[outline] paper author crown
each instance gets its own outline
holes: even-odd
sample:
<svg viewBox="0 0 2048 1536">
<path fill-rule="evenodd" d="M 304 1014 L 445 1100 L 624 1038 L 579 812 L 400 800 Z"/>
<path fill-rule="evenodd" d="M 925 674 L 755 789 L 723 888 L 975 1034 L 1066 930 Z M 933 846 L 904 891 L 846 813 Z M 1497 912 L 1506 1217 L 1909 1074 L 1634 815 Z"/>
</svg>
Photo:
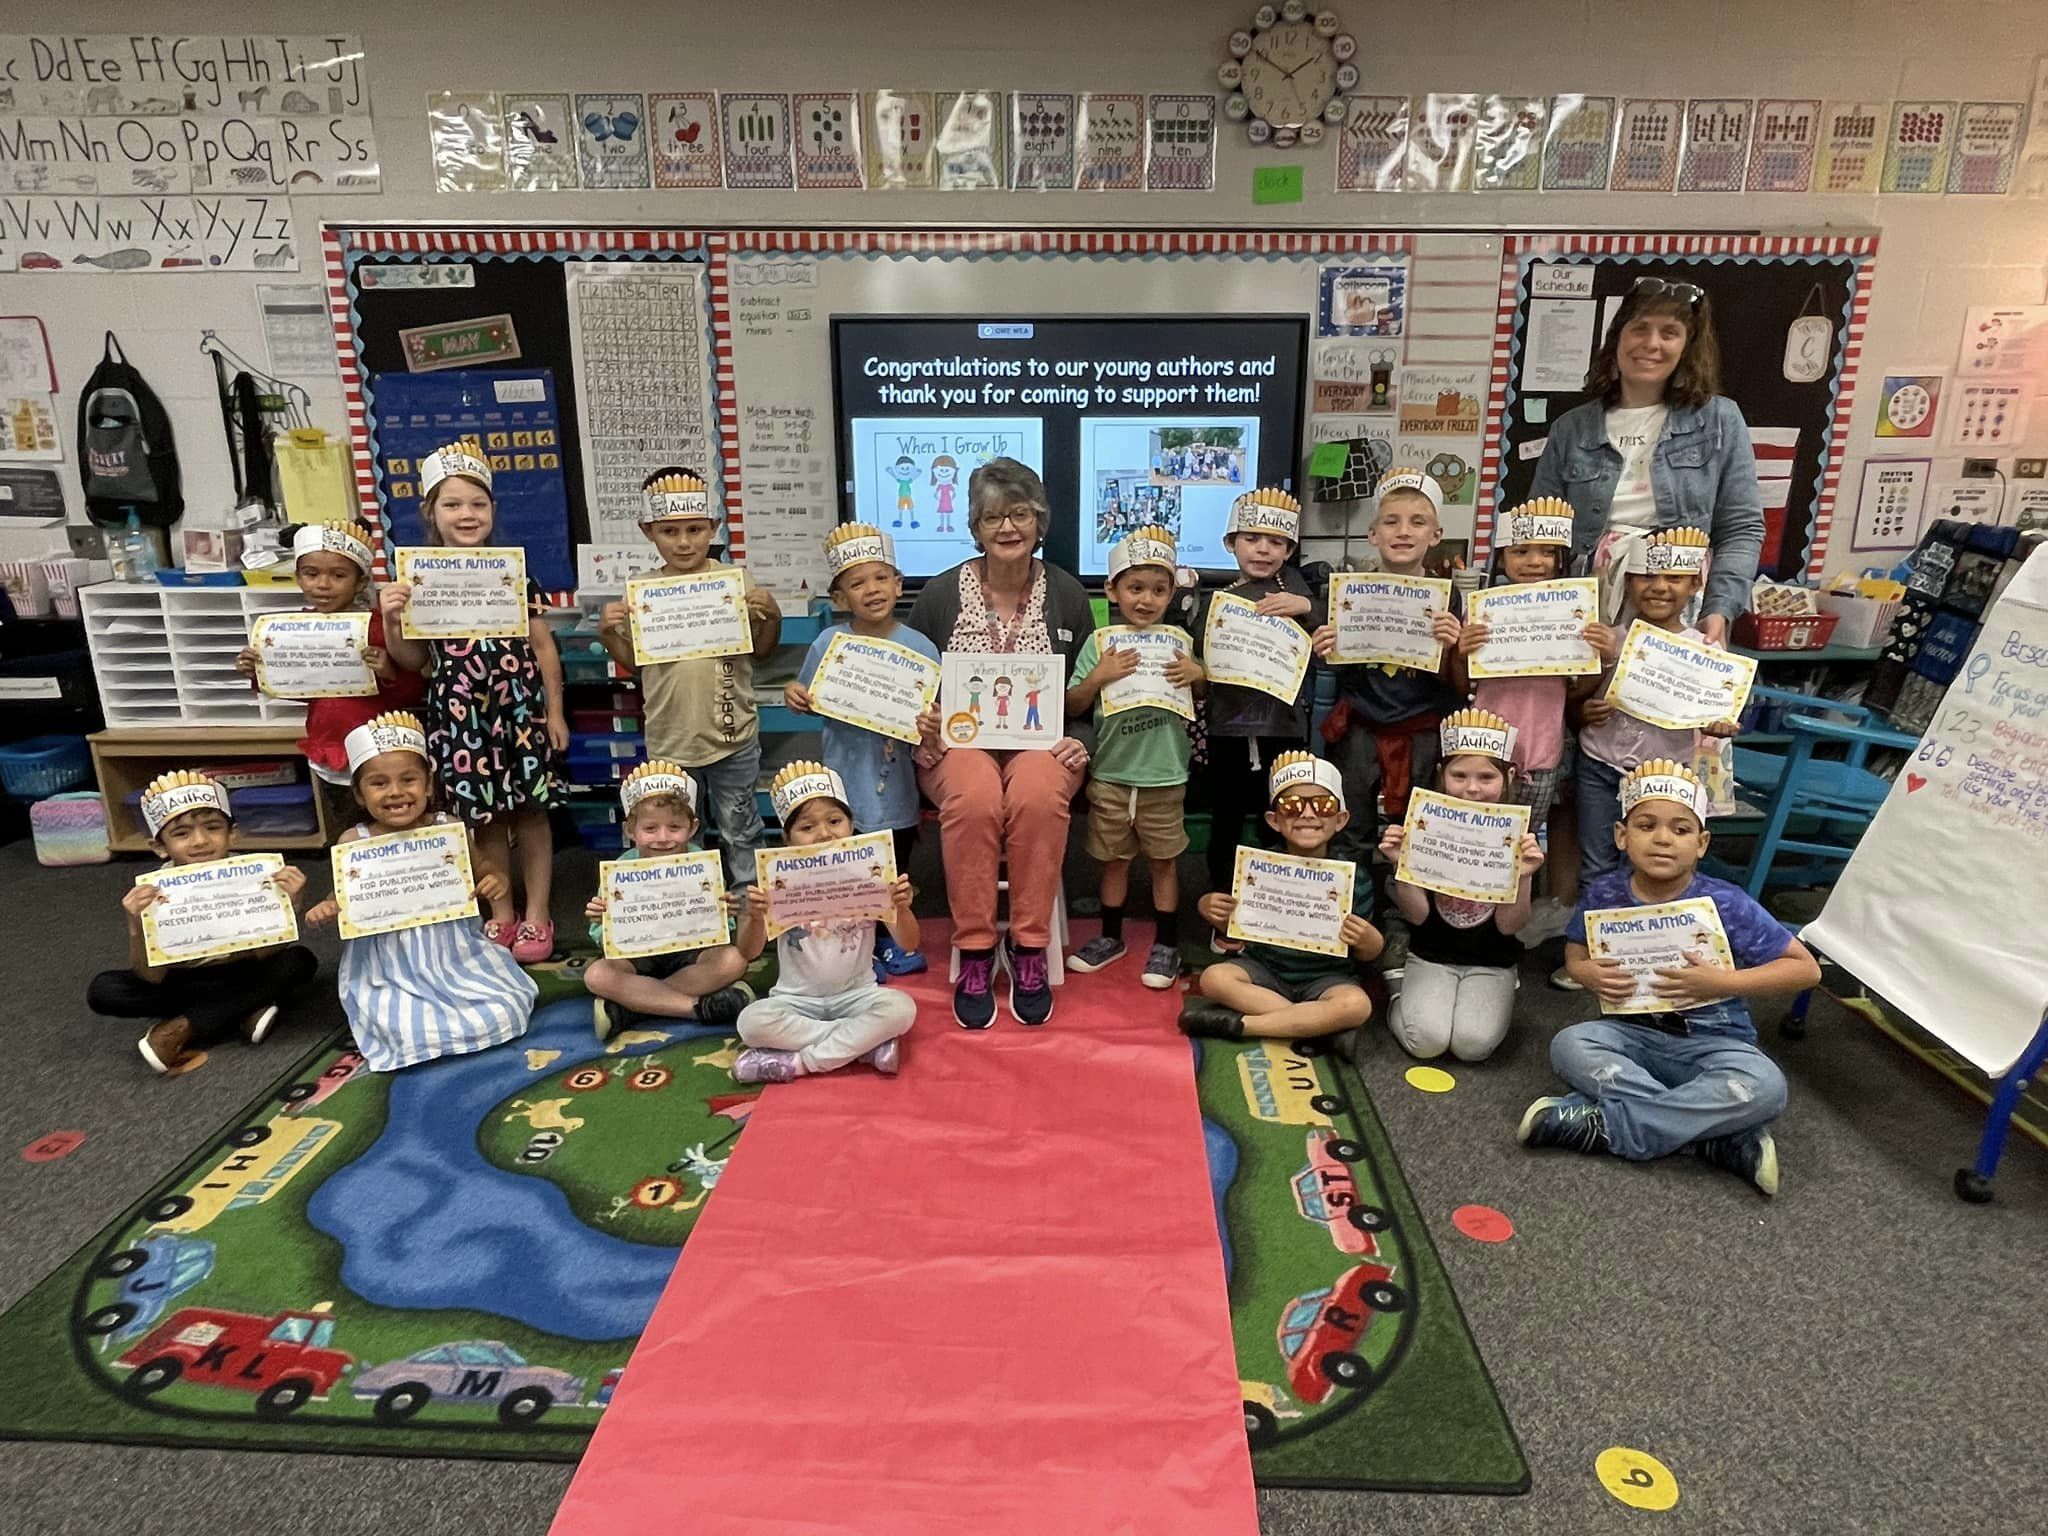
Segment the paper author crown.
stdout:
<svg viewBox="0 0 2048 1536">
<path fill-rule="evenodd" d="M 1173 533 L 1163 526 L 1149 525 L 1135 529 L 1111 549 L 1108 566 L 1108 579 L 1112 581 L 1125 571 L 1141 566 L 1159 566 L 1173 573 L 1178 568 L 1177 547 Z"/>
<path fill-rule="evenodd" d="M 409 751 L 430 762 L 425 730 L 418 718 L 409 712 L 393 711 L 377 716 L 348 733 L 343 743 L 349 771 L 352 776 L 370 759 L 388 752 Z"/>
<path fill-rule="evenodd" d="M 437 449 L 420 460 L 420 499 L 424 503 L 439 483 L 452 475 L 460 474 L 478 482 L 488 490 L 492 483 L 492 473 L 480 442 L 473 437 L 458 440 Z"/>
<path fill-rule="evenodd" d="M 834 582 L 847 570 L 864 563 L 877 563 L 896 569 L 893 539 L 874 525 L 851 521 L 837 527 L 826 537 L 825 546 L 829 582 Z"/>
<path fill-rule="evenodd" d="M 1517 728 L 1498 715 L 1483 709 L 1472 707 L 1460 710 L 1444 718 L 1440 725 L 1440 749 L 1443 758 L 1468 754 L 1484 755 L 1503 763 L 1510 762 L 1518 733 Z"/>
<path fill-rule="evenodd" d="M 641 516 L 641 523 L 696 518 L 713 519 L 707 484 L 700 476 L 684 468 L 656 471 L 643 482 L 644 507 Z"/>
<path fill-rule="evenodd" d="M 1631 542 L 1626 571 L 1630 574 L 1668 573 L 1702 575 L 1708 564 L 1710 544 L 1709 536 L 1703 530 L 1681 527 L 1659 531 L 1642 540 Z"/>
<path fill-rule="evenodd" d="M 370 571 L 373 559 L 371 545 L 372 537 L 368 529 L 358 523 L 330 524 L 300 525 L 293 537 L 291 551 L 294 560 L 310 554 L 329 553 L 341 555 L 354 563 L 366 574 Z"/>
<path fill-rule="evenodd" d="M 840 775 L 817 761 L 797 760 L 788 764 L 775 775 L 770 786 L 771 801 L 779 820 L 787 827 L 797 808 L 812 798 L 826 797 L 848 804 L 847 793 Z"/>
<path fill-rule="evenodd" d="M 1575 514 L 1569 502 L 1551 496 L 1530 500 L 1501 512 L 1497 520 L 1494 543 L 1497 550 L 1526 545 L 1571 546 Z"/>
<path fill-rule="evenodd" d="M 685 768 L 675 762 L 651 758 L 634 768 L 623 782 L 620 791 L 623 812 L 629 817 L 642 801 L 659 796 L 673 796 L 681 798 L 688 806 L 693 818 L 697 815 L 697 794 L 695 782 Z"/>
<path fill-rule="evenodd" d="M 1269 783 L 1269 803 L 1275 801 L 1288 789 L 1313 788 L 1324 790 L 1335 797 L 1341 807 L 1345 804 L 1341 776 L 1335 764 L 1305 751 L 1282 752 L 1273 760 Z"/>
<path fill-rule="evenodd" d="M 1707 812 L 1707 802 L 1703 785 L 1690 768 L 1673 760 L 1659 758 L 1644 761 L 1622 779 L 1620 787 L 1621 814 L 1624 820 L 1639 803 L 1655 799 L 1676 801 L 1690 810 L 1704 822 Z"/>
<path fill-rule="evenodd" d="M 169 822 L 181 815 L 200 809 L 213 809 L 232 819 L 227 790 L 209 777 L 190 770 L 174 770 L 158 776 L 145 787 L 141 800 L 141 809 L 150 838 L 155 839 Z"/>
<path fill-rule="evenodd" d="M 1410 466 L 1397 466 L 1388 469 L 1379 480 L 1377 490 L 1377 505 L 1383 506 L 1391 493 L 1402 491 L 1418 492 L 1426 497 L 1439 515 L 1443 512 L 1445 494 L 1436 479 L 1421 469 Z"/>
<path fill-rule="evenodd" d="M 1293 496 L 1279 488 L 1263 487 L 1244 493 L 1233 502 L 1225 532 L 1225 539 L 1234 534 L 1256 532 L 1270 533 L 1299 543 L 1300 504 Z"/>
</svg>

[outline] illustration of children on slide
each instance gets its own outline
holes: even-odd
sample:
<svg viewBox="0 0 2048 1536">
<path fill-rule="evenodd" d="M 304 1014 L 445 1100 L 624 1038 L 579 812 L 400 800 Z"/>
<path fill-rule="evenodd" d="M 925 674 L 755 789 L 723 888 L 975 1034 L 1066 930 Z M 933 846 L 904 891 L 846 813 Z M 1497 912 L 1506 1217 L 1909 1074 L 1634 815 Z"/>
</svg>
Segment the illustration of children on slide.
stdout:
<svg viewBox="0 0 2048 1536">
<path fill-rule="evenodd" d="M 954 534 L 953 524 L 955 489 L 959 474 L 958 461 L 950 455 L 942 454 L 933 459 L 930 469 L 930 482 L 934 489 L 938 525 L 937 532 L 941 534 Z M 901 504 L 901 491 L 899 487 L 899 508 Z M 913 520 L 912 527 L 918 526 Z"/>
<path fill-rule="evenodd" d="M 992 691 L 996 706 L 996 723 L 999 728 L 1007 724 L 1009 702 L 1014 689 L 1013 679 L 1005 675 L 996 677 L 992 686 Z"/>
<path fill-rule="evenodd" d="M 907 512 L 910 516 L 909 528 L 916 531 L 920 526 L 915 516 L 913 490 L 919 472 L 917 462 L 908 455 L 901 455 L 894 462 L 889 472 L 895 480 L 897 493 L 896 512 L 893 528 L 904 528 L 904 517 Z"/>
</svg>

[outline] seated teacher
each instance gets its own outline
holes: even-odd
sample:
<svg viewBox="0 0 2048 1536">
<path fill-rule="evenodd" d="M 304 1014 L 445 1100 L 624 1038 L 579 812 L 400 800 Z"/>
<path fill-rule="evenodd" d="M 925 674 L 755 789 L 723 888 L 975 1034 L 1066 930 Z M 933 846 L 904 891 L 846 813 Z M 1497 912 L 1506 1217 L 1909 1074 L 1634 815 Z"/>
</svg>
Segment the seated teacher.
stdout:
<svg viewBox="0 0 2048 1536">
<path fill-rule="evenodd" d="M 1046 952 L 1068 839 L 1070 804 L 1082 783 L 1090 752 L 1073 734 L 1062 737 L 1050 750 L 992 751 L 947 744 L 935 709 L 925 716 L 926 739 L 916 752 L 922 790 L 939 807 L 948 900 L 960 957 L 954 996 L 954 1017 L 966 1029 L 985 1029 L 993 1023 L 998 865 L 1007 862 L 1010 889 L 1009 1008 L 1020 1024 L 1043 1025 L 1053 1010 Z M 927 582 L 909 612 L 908 623 L 946 653 L 1057 653 L 1062 661 L 1049 686 L 1060 691 L 1095 621 L 1089 598 L 1076 577 L 1034 558 L 1052 520 L 1047 492 L 1037 472 L 1005 456 L 975 469 L 968 486 L 969 533 L 982 554 Z"/>
<path fill-rule="evenodd" d="M 1595 397 L 1564 414 L 1551 426 L 1529 495 L 1565 498 L 1574 508 L 1573 569 L 1598 574 L 1619 573 L 1631 543 L 1658 529 L 1686 526 L 1708 533 L 1712 547 L 1699 627 L 1710 643 L 1725 645 L 1733 618 L 1746 611 L 1762 548 L 1765 525 L 1749 432 L 1738 405 L 1719 394 L 1719 355 L 1708 295 L 1693 284 L 1646 276 L 1625 297 L 1591 366 L 1586 385 Z"/>
</svg>

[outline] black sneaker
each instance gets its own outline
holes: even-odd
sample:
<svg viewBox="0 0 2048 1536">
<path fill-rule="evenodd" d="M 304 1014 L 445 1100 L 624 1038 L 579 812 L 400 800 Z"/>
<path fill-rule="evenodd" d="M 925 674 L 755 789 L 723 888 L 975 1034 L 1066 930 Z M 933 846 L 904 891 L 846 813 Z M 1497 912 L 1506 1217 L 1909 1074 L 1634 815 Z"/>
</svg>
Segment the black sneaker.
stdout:
<svg viewBox="0 0 2048 1536">
<path fill-rule="evenodd" d="M 956 1021 L 961 1027 L 972 1030 L 986 1030 L 994 1023 L 995 1003 L 992 988 L 994 957 L 993 951 L 963 951 L 960 956 L 958 973 L 953 996 L 953 1010 Z"/>
<path fill-rule="evenodd" d="M 601 1041 L 607 1040 L 616 1032 L 633 1026 L 639 1016 L 619 1003 L 608 999 L 594 999 L 594 1022 L 597 1038 Z"/>
<path fill-rule="evenodd" d="M 1010 977 L 1009 1008 L 1019 1024 L 1035 1027 L 1044 1025 L 1053 1013 L 1054 1000 L 1046 954 L 1043 948 L 1021 948 L 1013 945 L 1007 950 L 1006 967 Z"/>
<path fill-rule="evenodd" d="M 1586 1153 L 1607 1153 L 1611 1148 L 1604 1126 L 1604 1116 L 1599 1106 L 1577 1095 L 1540 1097 L 1528 1107 L 1518 1128 L 1517 1139 L 1530 1148 L 1561 1147 Z"/>
<path fill-rule="evenodd" d="M 696 1021 L 702 1024 L 723 1027 L 733 1023 L 745 1007 L 756 999 L 752 988 L 742 981 L 717 990 L 698 999 L 695 1014 Z"/>
<path fill-rule="evenodd" d="M 1243 1039 L 1243 1013 L 1213 1000 L 1191 995 L 1184 1005 L 1178 1020 L 1180 1030 L 1191 1037 L 1230 1040 Z"/>
<path fill-rule="evenodd" d="M 1780 1186 L 1780 1170 L 1774 1139 L 1767 1130 L 1753 1129 L 1747 1131 L 1703 1140 L 1693 1144 L 1692 1150 L 1697 1157 L 1711 1166 L 1733 1173 L 1753 1184 L 1767 1196 L 1775 1196 Z"/>
<path fill-rule="evenodd" d="M 1091 974 L 1101 970 L 1123 957 L 1127 951 L 1123 940 L 1097 935 L 1066 960 L 1066 968 L 1081 974 Z"/>
</svg>

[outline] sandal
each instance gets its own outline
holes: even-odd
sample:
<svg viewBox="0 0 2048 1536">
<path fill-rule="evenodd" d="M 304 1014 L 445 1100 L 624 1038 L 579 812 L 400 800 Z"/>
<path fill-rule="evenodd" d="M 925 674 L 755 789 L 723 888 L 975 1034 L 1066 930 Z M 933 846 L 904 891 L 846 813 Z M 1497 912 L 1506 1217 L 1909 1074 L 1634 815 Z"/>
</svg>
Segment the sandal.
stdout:
<svg viewBox="0 0 2048 1536">
<path fill-rule="evenodd" d="M 483 934 L 489 942 L 509 949 L 513 947 L 515 940 L 514 925 L 494 920 L 487 920 L 483 926 Z"/>
<path fill-rule="evenodd" d="M 550 959 L 554 952 L 555 930 L 552 922 L 537 925 L 529 922 L 521 922 L 510 944 L 513 959 L 522 964 L 542 963 Z"/>
</svg>

